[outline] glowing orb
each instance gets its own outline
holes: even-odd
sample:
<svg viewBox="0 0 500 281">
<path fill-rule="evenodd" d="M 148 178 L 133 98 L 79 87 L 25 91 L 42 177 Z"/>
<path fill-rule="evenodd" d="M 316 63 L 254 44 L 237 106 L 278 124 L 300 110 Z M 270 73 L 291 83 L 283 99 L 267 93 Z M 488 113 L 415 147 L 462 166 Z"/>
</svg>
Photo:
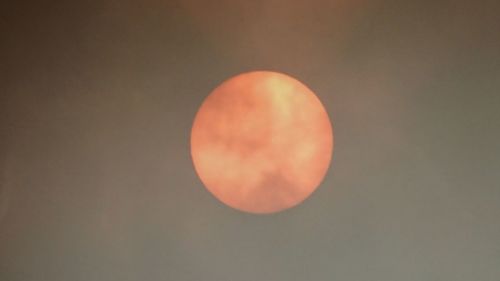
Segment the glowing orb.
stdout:
<svg viewBox="0 0 500 281">
<path fill-rule="evenodd" d="M 222 83 L 206 98 L 196 115 L 191 132 L 191 154 L 196 172 L 207 189 L 222 202 L 234 208 L 251 213 L 268 213 L 277 212 L 295 206 L 307 198 L 319 185 L 327 172 L 333 152 L 333 136 L 332 127 L 328 115 L 320 101 L 310 89 L 296 79 L 281 73 L 262 71 L 257 71 L 238 75 Z"/>
</svg>

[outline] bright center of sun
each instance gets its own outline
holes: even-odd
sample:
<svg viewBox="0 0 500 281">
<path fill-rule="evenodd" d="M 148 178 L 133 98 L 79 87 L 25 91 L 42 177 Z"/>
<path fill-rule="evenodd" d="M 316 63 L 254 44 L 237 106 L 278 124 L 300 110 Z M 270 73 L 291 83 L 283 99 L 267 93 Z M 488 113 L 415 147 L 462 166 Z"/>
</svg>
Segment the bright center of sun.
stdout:
<svg viewBox="0 0 500 281">
<path fill-rule="evenodd" d="M 297 205 L 306 199 L 319 185 L 327 172 L 333 152 L 333 137 L 332 126 L 327 113 L 320 101 L 309 88 L 297 80 L 284 74 L 266 71 L 257 71 L 237 75 L 222 83 L 206 98 L 196 115 L 191 132 L 191 155 L 197 174 L 207 189 L 222 202 L 234 208 L 251 213 L 271 213 L 281 211 Z"/>
</svg>

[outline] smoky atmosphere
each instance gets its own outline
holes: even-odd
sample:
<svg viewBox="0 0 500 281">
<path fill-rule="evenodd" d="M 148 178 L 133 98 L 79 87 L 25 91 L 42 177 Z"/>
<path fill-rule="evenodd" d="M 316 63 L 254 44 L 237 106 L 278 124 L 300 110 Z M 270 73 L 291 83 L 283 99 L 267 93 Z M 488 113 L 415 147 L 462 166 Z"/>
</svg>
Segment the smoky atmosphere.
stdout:
<svg viewBox="0 0 500 281">
<path fill-rule="evenodd" d="M 114 281 L 159 280 L 256 281 L 406 280 L 495 281 L 500 279 L 500 1 L 287 0 L 250 1 L 236 0 L 172 0 L 104 1 L 4 1 L 0 6 L 0 281 Z M 197 121 L 210 94 L 231 77 L 255 71 L 281 73 L 303 84 L 309 97 L 268 104 L 289 107 L 273 115 L 257 110 L 251 115 L 226 108 L 233 123 L 255 124 L 251 116 L 278 116 L 284 137 L 265 150 L 272 154 L 253 158 L 250 170 L 258 168 L 268 201 L 264 213 L 245 212 L 255 206 L 227 191 L 256 182 L 255 174 L 239 174 L 244 164 L 223 166 L 233 155 L 206 157 L 206 147 L 216 147 L 204 132 L 220 125 L 218 111 L 201 121 L 203 138 L 197 140 Z M 268 186 L 277 186 L 284 195 L 293 187 L 296 196 L 278 206 Z M 244 138 L 262 142 L 263 132 L 245 124 Z M 268 169 L 269 163 L 287 168 Z M 193 144 L 201 143 L 200 155 Z M 270 97 L 254 99 L 261 104 Z M 233 137 L 233 128 L 223 131 Z M 286 120 L 300 120 L 300 126 Z"/>
</svg>

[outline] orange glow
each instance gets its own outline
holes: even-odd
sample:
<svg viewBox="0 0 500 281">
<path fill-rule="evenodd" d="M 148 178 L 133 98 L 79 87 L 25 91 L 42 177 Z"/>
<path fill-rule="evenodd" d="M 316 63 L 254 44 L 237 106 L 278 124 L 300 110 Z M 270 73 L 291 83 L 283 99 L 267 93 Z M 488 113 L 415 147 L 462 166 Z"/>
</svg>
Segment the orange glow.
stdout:
<svg viewBox="0 0 500 281">
<path fill-rule="evenodd" d="M 215 89 L 204 101 L 195 118 L 191 135 L 191 153 L 195 168 L 202 182 L 212 194 L 227 205 L 240 210 L 253 213 L 270 213 L 280 211 L 299 204 L 315 190 L 322 180 L 328 168 L 333 150 L 333 136 L 331 123 L 323 106 L 313 92 L 300 82 L 286 75 L 274 72 L 260 71 L 242 74 L 228 80 Z"/>
</svg>

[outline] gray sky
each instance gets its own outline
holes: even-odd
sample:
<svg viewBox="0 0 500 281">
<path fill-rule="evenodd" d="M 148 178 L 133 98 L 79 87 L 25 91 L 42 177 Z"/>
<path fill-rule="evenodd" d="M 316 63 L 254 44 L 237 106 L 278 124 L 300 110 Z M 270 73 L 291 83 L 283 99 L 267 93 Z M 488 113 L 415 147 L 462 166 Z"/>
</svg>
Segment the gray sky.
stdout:
<svg viewBox="0 0 500 281">
<path fill-rule="evenodd" d="M 500 5 L 498 1 L 321 1 L 193 1 L 104 1 L 11 2 L 0 4 L 1 59 L 0 74 L 0 280 L 107 280 L 231 280 L 236 281 L 273 280 L 498 280 L 500 276 L 500 78 Z M 284 72 L 306 83 L 320 97 L 334 123 L 335 150 L 330 170 L 320 188 L 300 206 L 278 214 L 259 216 L 239 212 L 222 205 L 203 188 L 195 173 L 189 155 L 189 134 L 194 116 L 203 99 L 222 81 L 241 72 L 264 69 Z"/>
</svg>

